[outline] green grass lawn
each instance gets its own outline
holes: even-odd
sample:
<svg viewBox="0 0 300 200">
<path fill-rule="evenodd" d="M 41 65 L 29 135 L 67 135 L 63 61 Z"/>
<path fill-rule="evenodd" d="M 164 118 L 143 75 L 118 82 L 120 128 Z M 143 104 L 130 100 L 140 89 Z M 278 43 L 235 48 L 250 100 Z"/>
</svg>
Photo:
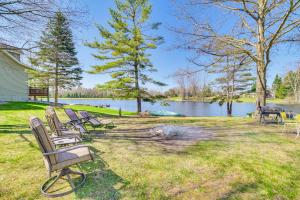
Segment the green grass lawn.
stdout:
<svg viewBox="0 0 300 200">
<path fill-rule="evenodd" d="M 295 139 L 295 133 L 282 134 L 280 125 L 269 125 L 261 126 L 251 118 L 199 117 L 174 118 L 170 117 L 158 118 L 137 118 L 133 116 L 117 117 L 118 112 L 107 109 L 77 106 L 70 106 L 76 110 L 85 109 L 99 115 L 103 115 L 114 120 L 117 127 L 108 131 L 106 135 L 96 133 L 91 135 L 92 140 L 84 142 L 91 146 L 96 156 L 96 162 L 81 164 L 80 169 L 87 173 L 87 182 L 83 187 L 74 193 L 61 199 L 162 199 L 277 199 L 300 199 L 300 139 Z M 32 103 L 11 103 L 0 105 L 0 198 L 5 200 L 12 199 L 44 199 L 39 190 L 41 185 L 47 178 L 47 173 L 37 144 L 28 127 L 28 118 L 32 115 L 38 116 L 45 122 L 44 113 L 45 105 Z M 175 142 L 154 138 L 148 134 L 148 129 L 162 124 L 171 124 L 203 127 L 203 131 L 211 133 L 213 137 L 197 141 Z M 62 121 L 68 120 L 61 109 L 57 109 L 58 114 Z"/>
</svg>

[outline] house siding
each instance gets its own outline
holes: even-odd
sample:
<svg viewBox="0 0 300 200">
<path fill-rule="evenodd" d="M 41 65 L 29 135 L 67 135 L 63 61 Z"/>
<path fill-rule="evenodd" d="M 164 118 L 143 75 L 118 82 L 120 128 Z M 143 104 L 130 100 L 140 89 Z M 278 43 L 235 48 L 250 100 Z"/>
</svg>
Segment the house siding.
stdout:
<svg viewBox="0 0 300 200">
<path fill-rule="evenodd" d="M 28 79 L 28 75 L 25 70 L 25 67 L 22 66 L 10 58 L 4 53 L 0 51 L 0 101 L 24 101 L 28 100 L 28 85 L 27 83 Z"/>
</svg>

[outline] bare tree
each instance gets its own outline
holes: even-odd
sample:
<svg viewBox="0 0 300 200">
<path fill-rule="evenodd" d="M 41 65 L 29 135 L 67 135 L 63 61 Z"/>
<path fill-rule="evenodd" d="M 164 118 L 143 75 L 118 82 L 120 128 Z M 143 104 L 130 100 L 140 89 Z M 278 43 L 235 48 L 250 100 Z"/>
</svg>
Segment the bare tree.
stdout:
<svg viewBox="0 0 300 200">
<path fill-rule="evenodd" d="M 179 88 L 182 100 L 186 100 L 187 94 L 187 83 L 185 71 L 184 69 L 179 69 L 174 73 L 173 77 L 177 84 Z"/>
<path fill-rule="evenodd" d="M 186 78 L 188 78 L 189 92 L 190 93 L 192 97 L 198 97 L 200 92 L 201 87 L 200 84 L 200 79 L 198 75 L 198 73 L 189 73 L 188 77 Z"/>
<path fill-rule="evenodd" d="M 284 80 L 287 86 L 292 90 L 295 101 L 295 102 L 299 102 L 300 83 L 300 67 L 298 63 L 298 66 L 295 71 L 289 71 L 286 75 Z"/>
<path fill-rule="evenodd" d="M 257 108 L 266 104 L 266 90 L 267 92 L 266 76 L 269 65 L 271 61 L 271 53 L 276 45 L 286 42 L 292 42 L 296 41 L 295 34 L 296 29 L 300 24 L 299 12 L 300 0 L 210 0 L 184 0 L 185 4 L 181 3 L 182 11 L 180 14 L 192 26 L 191 30 L 186 29 L 176 29 L 175 31 L 180 34 L 185 36 L 185 42 L 181 47 L 193 51 L 198 55 L 209 55 L 221 57 L 227 56 L 214 47 L 216 44 L 221 43 L 249 56 L 256 65 L 257 77 L 256 83 L 257 103 Z M 227 12 L 231 19 L 226 23 L 226 31 L 216 26 L 217 21 L 207 22 L 206 16 L 200 15 L 199 17 L 199 12 L 192 12 L 198 7 L 198 11 L 208 9 L 216 9 L 215 11 Z M 198 65 L 202 66 L 197 57 L 191 61 Z"/>
<path fill-rule="evenodd" d="M 17 46 L 21 49 L 30 50 L 34 44 L 33 44 L 36 34 L 41 32 L 41 27 L 45 25 L 48 20 L 53 16 L 55 12 L 59 10 L 65 14 L 69 18 L 75 21 L 79 22 L 80 21 L 75 19 L 85 13 L 85 8 L 81 8 L 76 5 L 75 1 L 67 0 L 63 2 L 59 2 L 55 0 L 1 0 L 0 5 L 0 43 L 11 44 Z M 7 45 L 2 45 L 0 49 L 8 49 L 11 47 Z"/>
<path fill-rule="evenodd" d="M 189 97 L 196 97 L 199 95 L 200 85 L 200 80 L 198 74 L 198 73 L 193 72 L 196 71 L 192 69 L 187 67 L 188 68 L 179 69 L 172 75 L 178 85 L 182 98 L 182 100 L 189 99 Z"/>
</svg>

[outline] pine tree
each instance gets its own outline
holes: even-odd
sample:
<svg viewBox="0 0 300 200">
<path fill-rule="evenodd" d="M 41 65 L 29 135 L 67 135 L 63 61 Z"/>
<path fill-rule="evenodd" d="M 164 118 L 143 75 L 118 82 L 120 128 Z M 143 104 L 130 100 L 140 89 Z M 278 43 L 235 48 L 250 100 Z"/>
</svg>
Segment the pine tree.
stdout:
<svg viewBox="0 0 300 200">
<path fill-rule="evenodd" d="M 282 84 L 282 80 L 280 76 L 277 74 L 276 75 L 272 85 L 272 89 L 275 94 L 276 92 Z"/>
<path fill-rule="evenodd" d="M 82 70 L 78 65 L 79 63 L 76 57 L 77 52 L 76 52 L 72 34 L 69 23 L 67 19 L 62 12 L 58 11 L 52 19 L 48 23 L 46 28 L 43 32 L 40 40 L 38 43 L 39 49 L 35 57 L 31 59 L 32 65 L 36 66 L 36 68 L 39 73 L 34 76 L 35 77 L 42 80 L 47 79 L 49 86 L 53 87 L 54 93 L 55 105 L 58 101 L 59 88 L 70 88 L 80 84 Z"/>
<path fill-rule="evenodd" d="M 277 74 L 275 77 L 275 78 L 272 85 L 272 89 L 275 94 L 275 97 L 280 99 L 284 99 L 287 96 L 288 90 L 285 85 L 284 85 L 281 77 Z"/>
<path fill-rule="evenodd" d="M 152 101 L 156 98 L 149 94 L 146 88 L 140 86 L 150 83 L 163 86 L 164 84 L 149 77 L 149 72 L 153 72 L 156 71 L 149 58 L 150 54 L 146 50 L 155 49 L 162 42 L 163 38 L 161 37 L 152 36 L 148 31 L 158 29 L 160 23 L 149 24 L 148 22 L 152 7 L 148 2 L 148 0 L 115 0 L 116 9 L 110 9 L 110 14 L 112 18 L 108 23 L 111 29 L 107 29 L 102 26 L 98 26 L 100 35 L 104 40 L 100 42 L 97 41 L 85 44 L 90 47 L 98 50 L 98 54 L 93 56 L 101 61 L 106 61 L 105 64 L 94 66 L 92 66 L 93 70 L 90 73 L 110 73 L 112 80 L 105 83 L 102 87 L 114 92 L 116 96 L 126 98 L 136 98 L 137 104 L 137 112 L 142 112 L 141 101 L 146 100 Z"/>
<path fill-rule="evenodd" d="M 226 102 L 227 110 L 227 116 L 232 116 L 233 106 L 233 101 L 239 99 L 242 94 L 247 92 L 250 88 L 254 80 L 251 73 L 251 67 L 248 61 L 248 57 L 244 55 L 237 55 L 233 54 L 226 56 L 223 60 L 219 60 L 219 63 L 209 70 L 209 73 L 217 73 L 221 76 L 215 79 L 215 83 L 220 89 L 219 93 L 213 100 L 213 102 L 218 101 L 221 106 Z"/>
</svg>

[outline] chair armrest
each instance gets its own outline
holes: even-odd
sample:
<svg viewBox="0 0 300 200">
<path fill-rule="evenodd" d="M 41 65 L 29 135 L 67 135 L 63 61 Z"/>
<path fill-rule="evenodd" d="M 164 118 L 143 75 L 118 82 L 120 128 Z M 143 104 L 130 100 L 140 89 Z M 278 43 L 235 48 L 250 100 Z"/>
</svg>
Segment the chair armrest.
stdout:
<svg viewBox="0 0 300 200">
<path fill-rule="evenodd" d="M 65 123 L 65 124 L 69 125 L 73 125 L 73 120 L 70 120 Z"/>
<path fill-rule="evenodd" d="M 79 119 L 83 122 L 81 123 L 85 123 L 89 121 L 91 119 L 88 117 L 84 117 L 86 118 L 81 118 Z"/>
<path fill-rule="evenodd" d="M 42 154 L 46 156 L 49 155 L 53 155 L 61 153 L 72 150 L 80 148 L 84 148 L 85 147 L 89 148 L 89 146 L 87 145 L 75 145 L 77 146 L 73 146 L 71 147 L 65 148 L 50 152 L 46 153 L 44 153 Z"/>
<path fill-rule="evenodd" d="M 89 114 L 89 117 L 92 118 L 98 118 L 98 116 L 96 115 Z"/>
<path fill-rule="evenodd" d="M 97 119 L 98 117 L 93 115 L 89 115 L 89 116 L 85 118 L 92 119 Z"/>
<path fill-rule="evenodd" d="M 69 129 L 77 130 L 75 131 L 80 131 L 80 128 L 76 127 L 77 124 L 81 124 L 82 126 L 82 123 L 74 123 L 71 121 L 70 120 L 69 125 L 72 127 Z"/>
<path fill-rule="evenodd" d="M 68 123 L 69 122 L 60 122 L 59 126 L 60 125 L 62 127 L 67 127 Z"/>
<path fill-rule="evenodd" d="M 68 123 L 72 125 L 73 126 L 75 126 L 77 124 L 83 124 L 83 123 L 80 119 L 78 120 L 71 120 L 66 123 Z"/>
<path fill-rule="evenodd" d="M 81 140 L 78 136 L 74 135 L 75 136 L 55 136 L 50 139 L 55 140 L 66 139 L 70 139 L 75 138 L 75 140 L 78 139 L 76 140 Z"/>
<path fill-rule="evenodd" d="M 61 130 L 66 130 L 70 128 L 71 127 L 72 127 L 74 126 L 70 123 L 68 122 L 70 121 L 63 123 L 59 124 L 62 126 L 60 126 Z"/>
</svg>

